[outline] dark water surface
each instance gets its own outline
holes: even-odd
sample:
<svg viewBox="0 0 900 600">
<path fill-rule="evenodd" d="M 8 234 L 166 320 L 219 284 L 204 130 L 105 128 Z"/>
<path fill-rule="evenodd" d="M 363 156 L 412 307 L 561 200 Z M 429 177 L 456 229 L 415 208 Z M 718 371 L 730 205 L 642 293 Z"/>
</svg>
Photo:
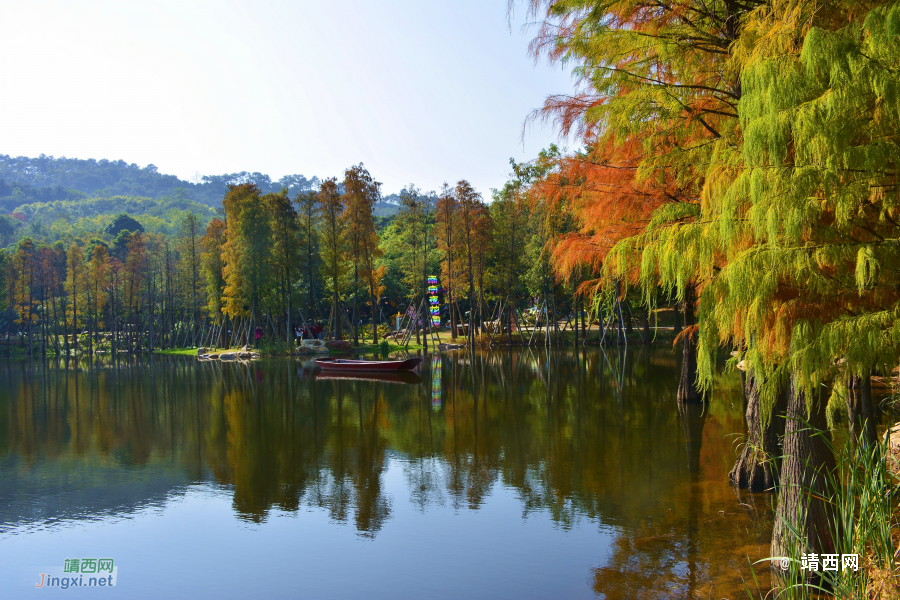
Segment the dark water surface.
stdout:
<svg viewBox="0 0 900 600">
<path fill-rule="evenodd" d="M 671 350 L 533 352 L 506 349 L 472 356 L 459 351 L 424 361 L 420 374 L 401 381 L 338 380 L 316 377 L 302 362 L 280 359 L 248 364 L 203 363 L 185 357 L 154 357 L 116 366 L 82 363 L 47 367 L 28 363 L 0 367 L 0 599 L 15 599 L 47 594 L 89 598 L 513 598 L 744 598 L 741 576 L 749 576 L 748 560 L 767 556 L 771 522 L 768 496 L 737 493 L 727 483 L 737 437 L 745 427 L 738 375 L 722 375 L 710 406 L 679 410 L 674 397 L 679 365 Z M 118 569 L 116 588 L 34 589 L 42 571 L 77 557 L 112 557 Z"/>
</svg>

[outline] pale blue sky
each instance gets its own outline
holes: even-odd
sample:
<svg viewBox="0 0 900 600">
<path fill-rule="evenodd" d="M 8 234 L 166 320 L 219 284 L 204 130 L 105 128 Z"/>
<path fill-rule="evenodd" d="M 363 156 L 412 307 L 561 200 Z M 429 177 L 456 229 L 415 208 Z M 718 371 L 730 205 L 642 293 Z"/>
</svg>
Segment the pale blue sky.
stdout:
<svg viewBox="0 0 900 600">
<path fill-rule="evenodd" d="M 275 179 L 287 173 L 339 177 L 346 167 L 363 161 L 388 194 L 411 182 L 426 190 L 466 177 L 486 196 L 505 181 L 510 157 L 526 161 L 557 137 L 550 128 L 536 125 L 526 129 L 524 148 L 521 139 L 523 120 L 548 94 L 571 91 L 571 77 L 557 67 L 535 66 L 526 49 L 531 33 L 521 31 L 525 7 L 518 10 L 511 29 L 507 23 L 506 0 L 446 1 L 425 0 L 369 1 L 360 0 L 219 2 L 51 1 L 11 2 L 0 3 L 3 93 L 0 97 L 0 154 L 121 159 L 185 178 L 245 170 L 267 173 Z"/>
</svg>

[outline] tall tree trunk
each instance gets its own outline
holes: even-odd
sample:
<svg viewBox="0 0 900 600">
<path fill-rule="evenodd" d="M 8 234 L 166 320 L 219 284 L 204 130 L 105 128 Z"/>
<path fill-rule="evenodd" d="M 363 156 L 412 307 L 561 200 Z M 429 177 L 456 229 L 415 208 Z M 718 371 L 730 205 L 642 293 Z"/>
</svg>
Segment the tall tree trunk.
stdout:
<svg viewBox="0 0 900 600">
<path fill-rule="evenodd" d="M 744 393 L 747 401 L 746 412 L 747 438 L 734 466 L 729 474 L 729 480 L 734 485 L 754 491 L 772 491 L 778 484 L 778 471 L 780 467 L 781 454 L 778 443 L 785 430 L 785 413 L 789 391 L 787 387 L 779 393 L 775 404 L 771 410 L 768 424 L 763 421 L 763 408 L 760 403 L 758 380 L 749 372 L 744 378 Z"/>
<path fill-rule="evenodd" d="M 12 320 L 11 316 L 12 310 L 11 308 L 6 310 L 6 325 L 4 337 L 7 359 L 11 358 L 10 357 L 11 347 L 10 349 L 11 343 L 9 337 L 10 324 Z M 9 303 L 12 305 L 12 302 Z"/>
<path fill-rule="evenodd" d="M 317 312 L 315 309 L 314 282 L 313 266 L 311 245 L 312 241 L 308 241 L 307 257 L 308 277 L 308 302 L 310 311 L 310 315 L 314 320 L 317 319 Z M 307 241 L 312 239 L 307 237 Z M 312 234 L 308 232 L 309 237 Z"/>
<path fill-rule="evenodd" d="M 617 324 L 617 343 L 621 345 L 623 344 L 627 344 L 627 338 L 624 326 L 624 314 L 622 310 L 621 295 L 621 283 L 616 280 L 615 285 L 616 303 L 613 309 L 613 313 L 616 318 Z"/>
<path fill-rule="evenodd" d="M 553 317 L 554 340 L 554 344 L 558 343 L 559 339 L 559 318 L 557 310 L 556 293 L 555 286 L 551 286 L 552 297 Z"/>
<path fill-rule="evenodd" d="M 625 328 L 626 334 L 630 336 L 634 333 L 633 322 L 634 318 L 633 313 L 630 306 L 630 302 L 626 298 L 622 300 L 625 308 L 626 317 L 625 318 Z"/>
<path fill-rule="evenodd" d="M 77 354 L 79 347 L 79 339 L 77 317 L 77 289 L 74 283 L 75 280 L 73 276 L 73 292 L 72 296 L 73 314 L 73 342 L 75 351 Z"/>
<path fill-rule="evenodd" d="M 292 345 L 292 305 L 292 281 L 290 269 L 288 266 L 287 271 L 287 310 L 285 327 L 286 331 L 286 342 L 287 350 L 289 355 L 293 352 L 291 351 Z"/>
<path fill-rule="evenodd" d="M 113 327 L 112 350 L 114 360 L 118 361 L 118 336 L 119 330 L 118 285 L 118 278 L 116 273 L 113 294 L 113 304 L 112 311 Z"/>
<path fill-rule="evenodd" d="M 678 303 L 673 308 L 673 316 L 674 318 L 673 331 L 676 335 L 682 331 L 682 325 L 680 315 L 680 308 Z"/>
<path fill-rule="evenodd" d="M 33 358 L 33 314 L 34 302 L 33 295 L 34 281 L 33 272 L 34 268 L 32 263 L 29 273 L 28 317 L 28 327 L 29 349 L 29 356 Z"/>
<path fill-rule="evenodd" d="M 89 356 L 93 356 L 93 341 L 94 321 L 96 314 L 96 299 L 94 299 L 93 311 L 91 308 L 91 299 L 89 295 L 88 300 L 87 312 L 88 328 L 88 352 Z"/>
<path fill-rule="evenodd" d="M 577 284 L 573 278 L 573 302 L 572 302 L 574 314 L 574 320 L 575 346 L 578 347 L 579 337 L 579 308 L 577 292 Z"/>
<path fill-rule="evenodd" d="M 649 323 L 649 307 L 641 313 L 642 323 L 642 340 L 645 345 L 649 345 L 651 340 L 651 335 Z"/>
<path fill-rule="evenodd" d="M 370 294 L 371 318 L 373 329 L 373 344 L 378 345 L 378 336 L 377 329 L 378 321 L 377 317 L 378 313 L 378 309 L 377 300 L 375 294 L 374 289 L 370 284 L 369 288 Z"/>
<path fill-rule="evenodd" d="M 410 319 L 414 319 L 413 324 L 415 329 L 416 337 L 416 343 L 421 345 L 420 331 L 420 327 L 419 325 L 421 316 L 417 308 L 414 314 L 414 316 Z"/>
<path fill-rule="evenodd" d="M 339 297 L 337 291 L 335 291 L 333 299 L 333 312 L 335 321 L 334 324 L 334 335 L 335 339 L 342 339 L 342 327 L 339 310 Z M 335 284 L 336 287 L 336 281 Z"/>
<path fill-rule="evenodd" d="M 876 421 L 872 399 L 870 374 L 861 377 L 855 376 L 851 377 L 848 387 L 847 406 L 849 418 L 849 426 L 852 439 L 856 442 L 861 442 L 871 448 L 877 442 Z"/>
<path fill-rule="evenodd" d="M 56 356 L 58 357 L 60 353 L 59 341 L 58 326 L 58 321 L 57 304 L 58 298 L 52 296 L 51 301 L 53 312 L 53 320 L 54 342 L 54 348 Z"/>
<path fill-rule="evenodd" d="M 682 338 L 683 354 L 682 367 L 677 396 L 678 402 L 695 402 L 701 400 L 701 394 L 697 387 L 697 355 L 693 335 L 685 334 Z M 686 286 L 684 303 L 684 321 L 686 329 L 694 324 L 695 289 L 693 283 Z"/>
<path fill-rule="evenodd" d="M 355 346 L 359 346 L 359 328 L 358 324 L 359 320 L 358 305 L 358 265 L 354 263 L 354 292 L 353 315 L 352 329 L 353 333 L 353 342 Z"/>
<path fill-rule="evenodd" d="M 834 456 L 821 432 L 827 430 L 826 403 L 822 397 L 815 397 L 808 415 L 805 393 L 793 377 L 788 402 L 779 490 L 771 548 L 772 556 L 792 556 L 791 549 L 797 546 L 789 527 L 795 528 L 801 534 L 799 554 L 812 553 L 833 553 L 834 549 L 831 527 L 831 511 L 825 500 L 828 496 L 826 479 L 834 467 Z"/>
<path fill-rule="evenodd" d="M 471 246 L 469 246 L 468 256 L 469 270 L 469 301 L 470 307 L 468 323 L 468 336 L 470 339 L 470 345 L 474 348 L 474 324 L 475 300 L 474 285 L 471 250 Z"/>
<path fill-rule="evenodd" d="M 588 316 L 585 311 L 584 306 L 584 301 L 583 297 L 579 297 L 578 304 L 579 302 L 579 310 L 582 316 L 582 335 L 583 343 L 585 343 L 587 339 Z"/>
<path fill-rule="evenodd" d="M 154 291 L 149 276 L 148 279 L 148 292 L 149 312 L 148 335 L 148 350 L 153 353 L 154 347 L 154 318 L 155 302 Z M 188 346 L 191 345 L 192 340 L 188 340 Z M 192 324 L 191 332 L 193 336 L 193 321 Z"/>
<path fill-rule="evenodd" d="M 448 304 L 450 315 L 451 341 L 455 341 L 457 336 L 457 322 L 455 308 L 455 301 L 451 290 L 448 286 Z"/>
</svg>

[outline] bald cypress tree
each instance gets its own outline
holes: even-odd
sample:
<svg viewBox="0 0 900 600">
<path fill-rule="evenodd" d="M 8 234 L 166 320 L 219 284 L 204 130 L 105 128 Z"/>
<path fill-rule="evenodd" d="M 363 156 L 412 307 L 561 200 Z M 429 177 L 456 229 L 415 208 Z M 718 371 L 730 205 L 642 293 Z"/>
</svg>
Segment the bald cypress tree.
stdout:
<svg viewBox="0 0 900 600">
<path fill-rule="evenodd" d="M 332 315 L 334 326 L 333 333 L 336 339 L 341 339 L 343 329 L 341 315 L 340 297 L 344 291 L 349 267 L 346 255 L 347 234 L 345 222 L 342 216 L 344 210 L 336 179 L 330 178 L 322 183 L 318 195 L 319 221 L 319 239 L 322 259 L 321 269 L 332 296 Z"/>
<path fill-rule="evenodd" d="M 374 206 L 378 199 L 379 183 L 374 181 L 363 165 L 359 164 L 346 170 L 343 184 L 345 192 L 341 197 L 343 204 L 342 220 L 349 244 L 347 254 L 353 269 L 353 307 L 352 320 L 354 344 L 359 345 L 359 311 L 360 277 L 372 284 L 371 277 L 374 273 L 373 262 L 376 258 L 377 239 L 374 222 Z M 372 290 L 370 285 L 370 298 L 373 303 L 373 318 L 375 309 Z"/>
<path fill-rule="evenodd" d="M 868 379 L 874 367 L 892 369 L 900 355 L 900 243 L 900 104 L 900 80 L 900 11 L 897 3 L 884 4 L 862 14 L 857 4 L 837 4 L 827 12 L 781 2 L 755 13 L 737 55 L 742 64 L 741 124 L 744 135 L 741 169 L 722 197 L 720 212 L 714 214 L 719 247 L 729 252 L 728 264 L 705 291 L 701 312 L 701 378 L 711 381 L 715 347 L 728 338 L 747 348 L 746 359 L 764 378 L 760 380 L 765 408 L 773 405 L 780 389 L 790 389 L 773 554 L 783 555 L 789 546 L 791 525 L 805 532 L 805 552 L 831 551 L 829 506 L 824 502 L 826 476 L 833 462 L 821 436 L 812 436 L 802 422 L 827 430 L 830 414 L 846 404 L 848 382 Z M 856 422 L 853 427 L 874 443 L 872 424 Z M 864 406 L 860 413 L 872 417 L 871 406 Z"/>
<path fill-rule="evenodd" d="M 593 248 L 602 256 L 607 287 L 618 278 L 640 282 L 649 301 L 660 286 L 690 307 L 695 293 L 699 319 L 681 335 L 685 343 L 697 343 L 697 381 L 701 390 L 711 388 L 719 346 L 733 343 L 747 369 L 754 408 L 750 451 L 762 450 L 763 465 L 772 457 L 770 422 L 787 417 L 773 555 L 799 542 L 802 552 L 830 552 L 833 521 L 823 487 L 834 460 L 823 439 L 803 423 L 827 430 L 832 412 L 850 404 L 856 438 L 873 442 L 871 424 L 858 421 L 873 413 L 865 384 L 874 368 L 889 370 L 900 357 L 900 234 L 898 81 L 900 14 L 897 3 L 839 3 L 701 4 L 690 2 L 661 6 L 627 2 L 585 3 L 547 1 L 548 20 L 535 44 L 557 57 L 576 61 L 589 93 L 549 103 L 564 127 L 574 124 L 600 141 L 577 159 L 589 166 L 555 172 L 561 186 L 580 191 L 587 201 L 574 207 L 582 220 L 582 240 L 571 241 L 570 248 Z M 661 192 L 674 200 L 649 204 L 644 225 L 621 232 L 603 210 L 611 195 L 624 189 L 629 202 Z M 611 185 L 614 172 L 634 171 L 632 188 Z M 752 467 L 734 476 L 761 475 Z M 785 415 L 778 415 L 779 398 L 783 399 Z"/>
</svg>

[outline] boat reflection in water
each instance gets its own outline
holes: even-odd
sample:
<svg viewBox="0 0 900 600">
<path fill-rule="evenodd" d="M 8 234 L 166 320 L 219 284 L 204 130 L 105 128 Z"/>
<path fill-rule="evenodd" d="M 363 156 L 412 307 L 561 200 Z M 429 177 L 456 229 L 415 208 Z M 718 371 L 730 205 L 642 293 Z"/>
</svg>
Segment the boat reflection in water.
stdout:
<svg viewBox="0 0 900 600">
<path fill-rule="evenodd" d="M 319 358 L 315 359 L 316 365 L 327 371 L 356 372 L 388 372 L 409 371 L 419 366 L 423 359 L 418 357 L 404 360 L 365 360 L 334 358 Z"/>
<path fill-rule="evenodd" d="M 749 563 L 769 555 L 770 497 L 732 490 L 726 479 L 734 460 L 734 435 L 744 430 L 740 382 L 735 374 L 719 376 L 711 402 L 702 410 L 679 410 L 675 398 L 681 365 L 671 349 L 624 351 L 534 351 L 506 348 L 492 352 L 455 352 L 426 358 L 418 374 L 311 372 L 314 363 L 279 358 L 239 365 L 174 356 L 116 363 L 0 364 L 0 558 L 4 573 L 28 575 L 21 585 L 11 579 L 0 583 L 4 600 L 33 594 L 35 565 L 60 564 L 65 557 L 112 556 L 123 571 L 119 591 L 127 597 L 169 597 L 176 587 L 184 597 L 439 598 L 738 598 Z"/>
<path fill-rule="evenodd" d="M 323 381 L 332 380 L 338 380 L 368 382 L 384 382 L 408 384 L 420 384 L 424 382 L 423 378 L 416 373 L 411 371 L 378 372 L 362 371 L 352 371 L 348 372 L 342 371 L 320 370 L 314 374 L 314 379 Z"/>
</svg>

